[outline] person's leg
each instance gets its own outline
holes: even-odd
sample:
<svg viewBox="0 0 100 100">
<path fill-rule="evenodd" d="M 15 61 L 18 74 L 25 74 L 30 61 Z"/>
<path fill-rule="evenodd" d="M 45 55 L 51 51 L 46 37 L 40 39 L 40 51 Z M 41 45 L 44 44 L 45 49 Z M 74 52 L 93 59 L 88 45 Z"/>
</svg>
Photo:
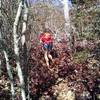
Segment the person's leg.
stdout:
<svg viewBox="0 0 100 100">
<path fill-rule="evenodd" d="M 50 55 L 50 51 L 51 51 L 53 46 L 51 42 L 48 47 L 48 52 L 49 50 L 48 55 L 48 59 L 49 57 L 52 62 L 53 60 L 53 58 L 51 54 Z"/>
<path fill-rule="evenodd" d="M 48 59 L 49 57 L 52 62 L 53 60 L 52 55 L 49 53 L 48 55 Z"/>
<path fill-rule="evenodd" d="M 44 49 L 44 56 L 47 66 L 49 66 L 49 62 L 48 53 L 48 44 L 45 44 L 43 45 Z"/>
<path fill-rule="evenodd" d="M 48 53 L 46 50 L 44 55 L 47 66 L 49 66 L 49 64 Z"/>
</svg>

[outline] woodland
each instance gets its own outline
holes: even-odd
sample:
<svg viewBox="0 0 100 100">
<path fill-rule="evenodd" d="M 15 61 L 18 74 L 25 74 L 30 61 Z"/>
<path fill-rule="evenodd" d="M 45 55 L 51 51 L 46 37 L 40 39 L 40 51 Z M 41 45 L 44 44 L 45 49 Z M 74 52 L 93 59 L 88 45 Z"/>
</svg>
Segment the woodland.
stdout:
<svg viewBox="0 0 100 100">
<path fill-rule="evenodd" d="M 0 0 L 0 100 L 100 100 L 100 0 Z M 38 35 L 46 28 L 50 30 L 54 38 L 52 51 L 50 52 L 53 57 L 53 62 L 49 61 L 50 65 L 48 69 L 44 57 L 44 51 L 40 42 L 39 43 Z"/>
</svg>

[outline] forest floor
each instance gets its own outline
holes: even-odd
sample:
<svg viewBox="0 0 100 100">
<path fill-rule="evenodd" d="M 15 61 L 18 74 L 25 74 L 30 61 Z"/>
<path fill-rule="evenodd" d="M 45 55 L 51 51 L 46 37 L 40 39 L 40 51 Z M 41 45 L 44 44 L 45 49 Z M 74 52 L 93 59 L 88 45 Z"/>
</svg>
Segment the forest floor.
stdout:
<svg viewBox="0 0 100 100">
<path fill-rule="evenodd" d="M 97 44 L 93 46 L 90 45 L 90 47 L 86 48 L 77 47 L 76 51 L 73 53 L 69 52 L 71 51 L 67 49 L 66 44 L 67 43 L 60 43 L 54 44 L 54 47 L 52 51 L 51 52 L 52 55 L 54 60 L 52 63 L 50 60 L 50 66 L 48 70 L 48 66 L 47 68 L 44 58 L 43 49 L 38 45 L 33 45 L 35 46 L 31 48 L 28 55 L 28 67 L 27 65 L 28 70 L 27 72 L 28 78 L 28 82 L 25 82 L 29 84 L 25 86 L 27 87 L 28 85 L 28 91 L 30 98 L 29 100 L 100 100 L 100 43 Z M 10 84 L 8 76 L 6 72 L 6 68 L 4 66 L 3 71 L 0 77 L 0 100 L 10 100 L 11 95 L 10 90 Z M 19 86 L 19 82 L 18 78 L 15 78 L 14 81 L 15 81 L 16 95 L 17 100 L 21 100 L 20 97 L 18 97 L 20 93 L 19 92 L 20 90 L 16 87 Z M 13 68 L 13 73 L 15 76 L 16 72 L 16 68 Z"/>
</svg>

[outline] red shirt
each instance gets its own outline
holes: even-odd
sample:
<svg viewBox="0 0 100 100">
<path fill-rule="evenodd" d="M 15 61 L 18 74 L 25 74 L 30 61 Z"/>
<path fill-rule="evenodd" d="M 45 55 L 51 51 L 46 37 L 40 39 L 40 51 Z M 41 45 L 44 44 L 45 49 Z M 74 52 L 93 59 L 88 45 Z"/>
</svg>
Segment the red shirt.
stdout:
<svg viewBox="0 0 100 100">
<path fill-rule="evenodd" d="M 52 38 L 51 34 L 47 33 L 42 33 L 39 38 L 43 43 L 48 44 L 53 42 L 53 38 Z"/>
</svg>

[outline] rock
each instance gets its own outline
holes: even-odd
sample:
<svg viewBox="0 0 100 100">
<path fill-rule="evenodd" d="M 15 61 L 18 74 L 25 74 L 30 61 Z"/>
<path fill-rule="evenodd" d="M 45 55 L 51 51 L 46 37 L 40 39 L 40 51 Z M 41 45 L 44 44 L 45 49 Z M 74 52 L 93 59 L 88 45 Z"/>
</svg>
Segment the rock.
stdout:
<svg viewBox="0 0 100 100">
<path fill-rule="evenodd" d="M 57 100 L 75 100 L 75 93 L 69 89 L 68 85 L 66 80 L 63 80 L 59 79 L 61 80 L 59 84 L 54 86 L 53 88 L 54 90 L 54 94 L 57 98 Z"/>
</svg>

